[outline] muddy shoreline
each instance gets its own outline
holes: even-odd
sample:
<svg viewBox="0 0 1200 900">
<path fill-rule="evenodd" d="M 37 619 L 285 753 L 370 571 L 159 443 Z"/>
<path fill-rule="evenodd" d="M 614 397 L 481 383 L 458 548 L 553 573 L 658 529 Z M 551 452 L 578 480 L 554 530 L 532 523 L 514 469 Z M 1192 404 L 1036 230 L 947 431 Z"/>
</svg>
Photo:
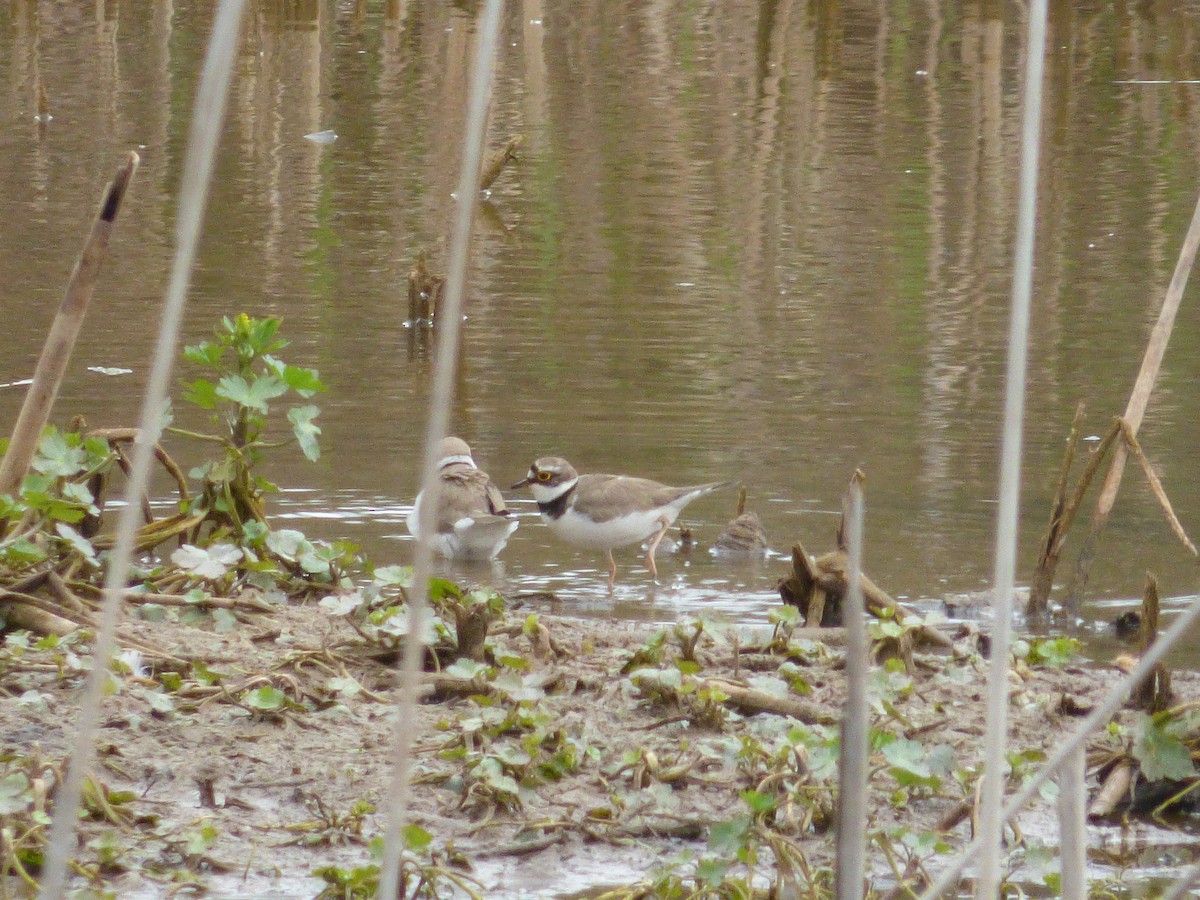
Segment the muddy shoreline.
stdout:
<svg viewBox="0 0 1200 900">
<path fill-rule="evenodd" d="M 758 646 L 743 630 L 697 619 L 664 630 L 637 623 L 572 620 L 535 601 L 507 611 L 489 632 L 485 662 L 463 662 L 429 678 L 414 737 L 412 870 L 442 881 L 443 896 L 564 896 L 580 888 L 652 883 L 663 872 L 737 871 L 739 850 L 753 859 L 765 886 L 788 856 L 803 896 L 817 896 L 829 880 L 835 803 L 837 721 L 843 688 L 840 647 L 801 637 Z M 193 883 L 221 896 L 313 897 L 339 877 L 369 876 L 371 842 L 383 829 L 397 686 L 392 655 L 364 641 L 359 629 L 317 602 L 285 604 L 235 623 L 160 608 L 142 609 L 130 632 L 193 662 L 187 673 L 144 667 L 129 654 L 104 708 L 97 775 L 115 802 L 91 806 L 81 829 L 81 861 L 97 886 L 122 896 L 166 896 Z M 873 670 L 872 865 L 881 895 L 899 882 L 919 883 L 923 866 L 936 871 L 935 843 L 958 848 L 969 840 L 970 800 L 981 754 L 985 663 L 968 634 L 948 653 L 917 653 L 909 673 L 899 660 Z M 83 642 L 41 647 L 10 633 L 4 652 L 0 722 L 6 778 L 21 772 L 47 790 L 62 759 L 81 673 Z M 1016 664 L 1013 677 L 1011 748 L 1018 778 L 1115 680 L 1112 668 L 1068 661 L 1062 666 Z M 1182 672 L 1174 685 L 1182 700 L 1196 695 L 1196 676 Z M 794 715 L 755 711 L 755 697 L 773 698 Z M 1051 804 L 1027 816 L 1045 820 Z"/>
</svg>

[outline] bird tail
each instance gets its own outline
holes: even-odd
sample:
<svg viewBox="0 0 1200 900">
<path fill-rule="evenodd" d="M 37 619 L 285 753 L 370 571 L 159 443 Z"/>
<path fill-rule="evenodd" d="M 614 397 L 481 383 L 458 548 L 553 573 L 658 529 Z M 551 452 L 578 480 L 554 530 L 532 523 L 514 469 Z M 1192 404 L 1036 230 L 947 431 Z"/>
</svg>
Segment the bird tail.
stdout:
<svg viewBox="0 0 1200 900">
<path fill-rule="evenodd" d="M 698 498 L 719 490 L 735 486 L 739 483 L 735 481 L 723 481 L 694 486 L 686 489 L 673 505 L 680 509 Z"/>
<path fill-rule="evenodd" d="M 519 523 L 515 518 L 508 516 L 486 515 L 481 514 L 462 519 L 454 525 L 454 530 L 461 543 L 463 556 L 470 558 L 483 559 L 493 558 L 505 547 L 508 538 L 516 529 Z"/>
</svg>

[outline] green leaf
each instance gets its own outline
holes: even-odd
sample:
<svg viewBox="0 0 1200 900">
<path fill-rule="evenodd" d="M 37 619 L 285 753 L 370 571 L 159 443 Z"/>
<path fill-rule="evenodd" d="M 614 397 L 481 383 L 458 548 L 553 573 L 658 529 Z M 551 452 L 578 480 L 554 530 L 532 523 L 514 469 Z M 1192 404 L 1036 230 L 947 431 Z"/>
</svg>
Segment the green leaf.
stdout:
<svg viewBox="0 0 1200 900">
<path fill-rule="evenodd" d="M 714 857 L 705 857 L 696 864 L 695 875 L 698 881 L 712 888 L 719 888 L 722 884 L 728 871 L 732 867 L 732 862 Z"/>
<path fill-rule="evenodd" d="M 38 445 L 31 467 L 36 471 L 52 477 L 67 477 L 78 474 L 85 469 L 86 451 L 67 436 L 52 427 L 45 432 Z"/>
<path fill-rule="evenodd" d="M 439 577 L 431 577 L 429 584 L 429 598 L 431 602 L 438 602 L 449 598 L 460 601 L 463 597 L 462 589 L 456 584 L 448 579 Z"/>
<path fill-rule="evenodd" d="M 713 824 L 710 830 L 708 841 L 709 848 L 716 853 L 726 855 L 734 853 L 741 848 L 751 824 L 751 819 L 747 816 L 740 816 L 730 820 Z"/>
<path fill-rule="evenodd" d="M 243 702 L 253 709 L 265 711 L 275 711 L 285 707 L 287 698 L 282 692 L 270 685 L 264 685 L 243 695 Z"/>
<path fill-rule="evenodd" d="M 217 368 L 225 349 L 224 345 L 215 342 L 208 341 L 195 345 L 189 345 L 184 348 L 183 355 L 188 361 L 211 368 Z"/>
<path fill-rule="evenodd" d="M 794 626 L 799 624 L 801 620 L 801 615 L 798 608 L 788 605 L 783 605 L 771 609 L 768 615 L 769 622 L 773 624 L 780 624 L 788 626 Z"/>
<path fill-rule="evenodd" d="M 319 459 L 320 453 L 317 437 L 322 430 L 311 421 L 320 413 L 319 408 L 313 405 L 291 408 L 287 415 L 289 420 L 292 424 L 294 433 L 303 452 L 310 461 L 315 461 Z"/>
<path fill-rule="evenodd" d="M 94 565 L 97 563 L 95 550 L 90 542 L 67 524 L 61 522 L 56 524 L 55 531 L 62 539 L 86 560 Z"/>
<path fill-rule="evenodd" d="M 267 549 L 279 556 L 290 561 L 295 561 L 305 552 L 311 549 L 311 544 L 301 531 L 290 529 L 280 529 L 270 533 L 265 542 Z"/>
<path fill-rule="evenodd" d="M 752 790 L 746 790 L 741 793 L 741 798 L 756 816 L 769 813 L 774 811 L 776 807 L 775 799 L 772 796 Z"/>
<path fill-rule="evenodd" d="M 327 680 L 326 685 L 327 689 L 337 694 L 341 697 L 348 698 L 353 697 L 362 692 L 362 686 L 354 679 L 349 677 L 335 676 Z"/>
<path fill-rule="evenodd" d="M 27 777 L 23 772 L 15 772 L 0 779 L 0 815 L 10 815 L 21 812 L 32 804 L 33 798 L 31 787 Z"/>
<path fill-rule="evenodd" d="M 920 778 L 930 778 L 932 773 L 926 760 L 926 753 L 923 745 L 918 742 L 902 738 L 883 747 L 883 754 L 891 766 L 914 775 Z"/>
<path fill-rule="evenodd" d="M 185 386 L 184 399 L 203 409 L 210 410 L 215 408 L 219 399 L 216 390 L 216 385 L 206 379 L 199 379 Z"/>
<path fill-rule="evenodd" d="M 445 674 L 453 676 L 468 679 L 473 679 L 478 675 L 485 674 L 489 668 L 484 664 L 464 657 L 456 661 L 445 669 Z"/>
<path fill-rule="evenodd" d="M 143 696 L 153 712 L 162 715 L 167 715 L 175 711 L 175 705 L 173 699 L 167 694 L 160 690 L 146 690 Z"/>
<path fill-rule="evenodd" d="M 413 851 L 421 851 L 427 848 L 432 842 L 432 836 L 429 832 L 417 825 L 413 824 L 409 824 L 403 827 L 403 840 L 406 848 Z"/>
<path fill-rule="evenodd" d="M 269 410 L 267 401 L 286 393 L 287 387 L 280 379 L 273 375 L 256 376 L 249 382 L 240 375 L 221 377 L 216 389 L 217 396 L 266 415 Z"/>
<path fill-rule="evenodd" d="M 219 836 L 219 830 L 211 823 L 206 823 L 200 827 L 184 832 L 186 851 L 188 855 L 194 856 L 203 854 L 215 845 Z"/>
<path fill-rule="evenodd" d="M 375 568 L 373 573 L 375 581 L 381 585 L 389 585 L 403 587 L 409 587 L 412 581 L 413 571 L 412 566 L 390 565 Z"/>
<path fill-rule="evenodd" d="M 1195 775 L 1195 769 L 1189 750 L 1176 733 L 1178 724 L 1167 718 L 1145 716 L 1138 722 L 1135 731 L 1132 753 L 1139 764 L 1146 779 L 1153 782 L 1162 779 L 1181 780 Z"/>
<path fill-rule="evenodd" d="M 320 379 L 317 371 L 313 369 L 288 365 L 270 356 L 265 356 L 264 361 L 275 375 L 281 378 L 288 387 L 306 398 L 318 392 L 323 392 L 327 389 Z"/>
</svg>

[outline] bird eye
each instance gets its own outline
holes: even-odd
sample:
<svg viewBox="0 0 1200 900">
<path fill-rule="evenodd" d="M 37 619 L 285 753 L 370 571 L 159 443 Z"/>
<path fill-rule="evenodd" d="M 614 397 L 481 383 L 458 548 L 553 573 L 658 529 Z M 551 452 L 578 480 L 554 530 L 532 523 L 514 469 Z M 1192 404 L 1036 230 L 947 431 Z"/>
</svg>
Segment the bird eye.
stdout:
<svg viewBox="0 0 1200 900">
<path fill-rule="evenodd" d="M 538 481 L 544 483 L 550 481 L 552 477 L 552 473 L 549 471 L 539 471 L 536 476 Z"/>
</svg>

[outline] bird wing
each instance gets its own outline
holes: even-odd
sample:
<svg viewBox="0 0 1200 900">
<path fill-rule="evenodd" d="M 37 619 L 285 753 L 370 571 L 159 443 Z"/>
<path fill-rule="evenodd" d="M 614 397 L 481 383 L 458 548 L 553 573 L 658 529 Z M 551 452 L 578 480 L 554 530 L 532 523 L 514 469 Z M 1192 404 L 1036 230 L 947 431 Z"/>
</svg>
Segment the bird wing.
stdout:
<svg viewBox="0 0 1200 900">
<path fill-rule="evenodd" d="M 504 499 L 499 489 L 493 484 L 489 478 L 486 482 L 485 489 L 486 496 L 490 512 L 498 516 L 507 516 L 509 513 Z"/>
</svg>

